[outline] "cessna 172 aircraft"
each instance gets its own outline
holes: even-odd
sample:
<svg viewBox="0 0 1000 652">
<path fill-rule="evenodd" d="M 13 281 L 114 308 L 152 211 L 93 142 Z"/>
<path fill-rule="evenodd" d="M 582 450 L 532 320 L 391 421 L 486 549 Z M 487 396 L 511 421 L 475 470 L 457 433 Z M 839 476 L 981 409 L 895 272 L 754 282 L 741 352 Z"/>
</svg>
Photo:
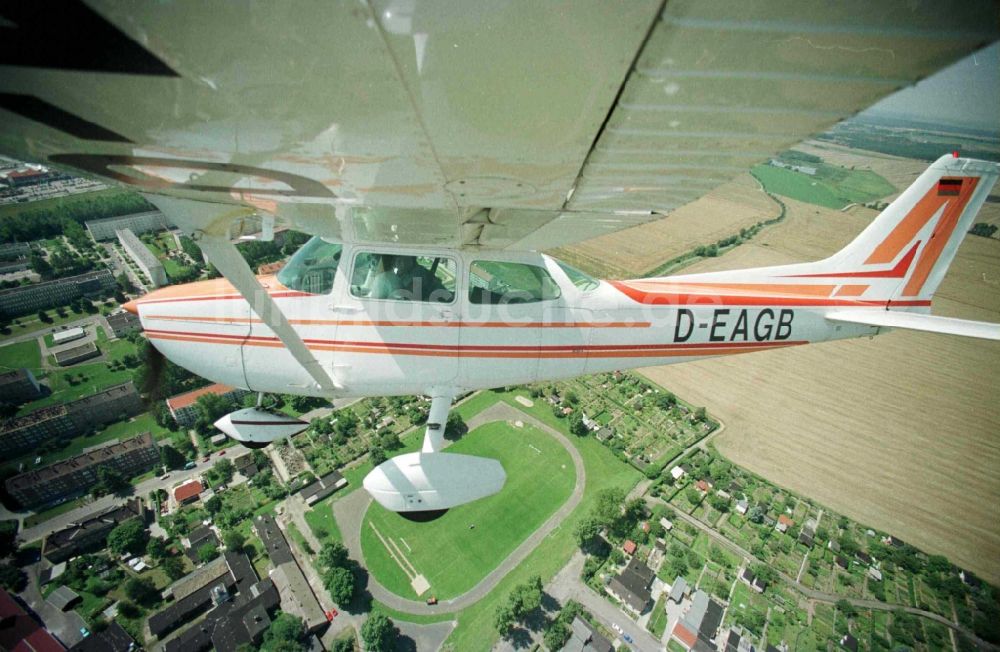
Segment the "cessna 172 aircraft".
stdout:
<svg viewBox="0 0 1000 652">
<path fill-rule="evenodd" d="M 878 334 L 893 327 L 999 339 L 998 326 L 929 315 L 931 299 L 974 216 L 1000 174 L 997 164 L 946 155 L 934 163 L 845 249 L 824 261 L 758 269 L 623 281 L 599 281 L 539 251 L 662 218 L 759 162 L 997 39 L 996 5 L 989 1 L 944 2 L 646 0 L 618 3 L 590 0 L 544 5 L 525 1 L 442 3 L 392 0 L 328 3 L 119 3 L 90 0 L 61 5 L 58 13 L 27 3 L 0 6 L 0 151 L 135 188 L 192 237 L 226 278 L 158 289 L 127 306 L 140 316 L 148 338 L 167 358 L 209 379 L 254 390 L 327 397 L 422 394 L 432 397 L 423 451 L 394 457 L 371 472 L 364 486 L 384 507 L 406 513 L 442 510 L 498 492 L 506 477 L 497 461 L 442 452 L 443 426 L 455 395 L 468 390 Z M 232 243 L 255 223 L 267 239 L 278 222 L 315 235 L 275 276 L 255 277 Z M 229 414 L 216 424 L 234 439 L 259 446 L 302 430 L 307 424 L 256 407 Z"/>
</svg>

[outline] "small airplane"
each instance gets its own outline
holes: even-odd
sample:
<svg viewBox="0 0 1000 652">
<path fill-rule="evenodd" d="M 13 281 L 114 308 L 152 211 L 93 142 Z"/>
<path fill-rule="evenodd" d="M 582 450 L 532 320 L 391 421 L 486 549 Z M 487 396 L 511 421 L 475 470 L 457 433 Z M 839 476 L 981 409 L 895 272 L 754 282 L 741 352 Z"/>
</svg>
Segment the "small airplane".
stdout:
<svg viewBox="0 0 1000 652">
<path fill-rule="evenodd" d="M 86 0 L 50 12 L 26 2 L 0 6 L 0 151 L 137 190 L 194 239 L 225 278 L 157 290 L 131 303 L 154 346 L 172 361 L 215 381 L 256 390 L 326 397 L 422 394 L 432 398 L 422 451 L 385 461 L 365 478 L 365 487 L 383 506 L 418 518 L 500 491 L 506 475 L 497 461 L 443 452 L 443 429 L 454 397 L 463 391 L 873 335 L 897 327 L 997 339 L 997 326 L 929 316 L 930 302 L 962 237 L 998 176 L 997 164 L 946 155 L 934 163 L 848 247 L 824 261 L 759 269 L 605 282 L 539 252 L 662 218 L 773 155 L 998 39 L 995 6 L 990 0 L 915 4 L 910 0 L 834 3 L 775 0 L 753 3 L 584 0 L 547 9 L 527 0 L 463 2 L 461 8 L 404 0 L 298 5 L 245 1 L 202 5 Z M 257 277 L 232 243 L 252 230 L 268 240 L 279 223 L 315 235 L 276 275 Z M 249 445 L 262 445 L 302 430 L 307 424 L 255 407 L 224 416 L 218 428 Z"/>
<path fill-rule="evenodd" d="M 1000 340 L 1000 325 L 928 315 L 933 296 L 971 223 L 1000 174 L 1000 164 L 961 158 L 954 154 L 940 158 L 843 250 L 822 262 L 623 281 L 600 281 L 552 257 L 537 253 L 342 243 L 314 236 L 276 275 L 257 278 L 319 365 L 332 371 L 333 389 L 322 392 L 277 336 L 255 317 L 250 304 L 225 278 L 160 288 L 125 306 L 141 318 L 146 336 L 168 359 L 206 378 L 263 392 L 290 392 L 328 397 L 426 394 L 432 399 L 423 451 L 395 456 L 372 471 L 363 485 L 386 508 L 401 512 L 441 510 L 500 491 L 505 474 L 496 460 L 441 452 L 445 420 L 455 395 L 466 391 L 560 379 L 627 368 L 669 364 L 877 334 L 895 327 Z M 251 407 L 225 416 L 215 425 L 246 445 L 264 444 L 297 433 L 309 425 L 282 414 Z"/>
</svg>

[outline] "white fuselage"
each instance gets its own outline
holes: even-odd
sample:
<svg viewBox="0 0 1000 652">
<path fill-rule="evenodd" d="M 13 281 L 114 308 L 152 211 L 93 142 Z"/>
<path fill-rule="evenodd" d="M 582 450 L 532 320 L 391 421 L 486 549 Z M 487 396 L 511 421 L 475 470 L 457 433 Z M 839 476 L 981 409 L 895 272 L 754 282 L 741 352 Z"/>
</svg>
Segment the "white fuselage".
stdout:
<svg viewBox="0 0 1000 652">
<path fill-rule="evenodd" d="M 718 283 L 699 285 L 690 275 L 681 286 L 664 279 L 600 283 L 590 289 L 578 287 L 555 260 L 542 254 L 421 249 L 421 256 L 445 256 L 454 263 L 453 300 L 436 303 L 358 296 L 345 269 L 364 246 L 344 246 L 341 266 L 328 292 L 314 294 L 288 289 L 274 277 L 261 277 L 264 286 L 337 385 L 334 393 L 322 392 L 247 303 L 224 279 L 163 288 L 136 302 L 147 336 L 169 360 L 214 381 L 258 391 L 307 395 L 350 396 L 429 394 L 444 388 L 460 391 L 567 378 L 590 373 L 657 365 L 875 334 L 875 327 L 829 322 L 823 317 L 831 308 L 860 305 L 878 309 L 872 302 L 790 293 L 786 287 L 778 295 L 762 286 L 720 288 Z M 543 267 L 558 286 L 557 298 L 487 305 L 470 300 L 470 264 L 484 260 L 518 263 Z"/>
</svg>

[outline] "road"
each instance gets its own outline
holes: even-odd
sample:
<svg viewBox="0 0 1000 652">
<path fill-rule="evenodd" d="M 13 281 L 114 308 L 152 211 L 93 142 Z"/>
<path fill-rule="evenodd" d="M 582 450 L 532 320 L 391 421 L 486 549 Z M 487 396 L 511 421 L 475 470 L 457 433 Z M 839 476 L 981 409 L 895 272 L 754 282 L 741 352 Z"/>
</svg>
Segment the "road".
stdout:
<svg viewBox="0 0 1000 652">
<path fill-rule="evenodd" d="M 850 598 L 840 595 L 819 591 L 805 586 L 789 575 L 776 570 L 777 576 L 808 599 L 833 604 L 843 599 L 857 608 L 885 611 L 902 611 L 936 621 L 964 635 L 985 649 L 998 650 L 999 648 L 979 638 L 970 630 L 958 623 L 936 613 L 905 605 L 889 603 L 874 600 Z M 768 564 L 706 524 L 699 520 L 669 505 L 676 516 L 699 529 L 711 538 L 746 559 L 764 565 Z M 661 501 L 647 497 L 647 504 L 665 504 Z"/>
<path fill-rule="evenodd" d="M 456 612 L 471 606 L 487 595 L 497 583 L 519 564 L 576 508 L 582 498 L 586 482 L 586 473 L 583 461 L 577 450 L 564 435 L 534 418 L 504 403 L 497 403 L 467 422 L 470 430 L 486 423 L 494 421 L 520 421 L 528 423 L 552 436 L 564 446 L 572 458 L 576 475 L 576 483 L 569 499 L 548 519 L 513 551 L 491 572 L 470 590 L 450 600 L 441 600 L 438 605 L 430 606 L 422 602 L 403 598 L 385 588 L 369 573 L 368 589 L 375 599 L 398 611 L 419 615 L 431 615 Z M 352 557 L 364 566 L 364 559 L 361 547 L 361 531 L 364 515 L 371 501 L 366 491 L 356 490 L 350 495 L 334 503 L 334 514 L 344 536 L 344 542 Z"/>
<path fill-rule="evenodd" d="M 32 542 L 43 538 L 50 533 L 80 521 L 121 502 L 123 498 L 116 496 L 104 496 L 85 505 L 56 516 L 36 526 L 22 530 L 19 537 L 23 542 Z M 208 462 L 199 459 L 196 466 L 189 470 L 178 470 L 170 472 L 168 478 L 164 480 L 158 476 L 139 483 L 135 487 L 134 495 L 144 497 L 154 490 L 167 489 L 175 485 L 198 476 L 206 471 L 220 458 L 216 452 Z M 226 456 L 239 456 L 250 450 L 238 444 L 226 449 Z M 23 517 L 25 514 L 12 514 L 11 518 Z"/>
</svg>

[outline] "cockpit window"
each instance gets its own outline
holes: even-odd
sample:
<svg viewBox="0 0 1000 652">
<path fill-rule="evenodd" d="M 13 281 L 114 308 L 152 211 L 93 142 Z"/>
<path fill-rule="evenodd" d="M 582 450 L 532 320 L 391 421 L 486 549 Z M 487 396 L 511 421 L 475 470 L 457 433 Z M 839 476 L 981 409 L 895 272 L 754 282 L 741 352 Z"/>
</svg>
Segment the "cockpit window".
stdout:
<svg viewBox="0 0 1000 652">
<path fill-rule="evenodd" d="M 595 289 L 600 286 L 600 282 L 587 274 L 563 262 L 557 260 L 555 261 L 575 286 L 582 291 L 585 292 Z"/>
<path fill-rule="evenodd" d="M 277 274 L 278 281 L 287 288 L 312 294 L 329 294 L 332 290 L 342 250 L 342 244 L 327 242 L 319 237 L 313 237 L 294 254 L 288 262 Z"/>
<path fill-rule="evenodd" d="M 545 269 L 538 266 L 519 263 L 491 261 L 476 261 L 471 264 L 470 275 L 469 300 L 473 304 L 488 304 L 492 305 L 536 302 L 558 298 L 560 294 L 559 287 Z"/>
<path fill-rule="evenodd" d="M 440 303 L 450 303 L 454 301 L 456 284 L 456 265 L 453 259 L 436 256 L 420 256 L 367 252 L 361 252 L 356 256 L 351 284 L 351 294 L 358 297 L 375 299 Z"/>
</svg>

